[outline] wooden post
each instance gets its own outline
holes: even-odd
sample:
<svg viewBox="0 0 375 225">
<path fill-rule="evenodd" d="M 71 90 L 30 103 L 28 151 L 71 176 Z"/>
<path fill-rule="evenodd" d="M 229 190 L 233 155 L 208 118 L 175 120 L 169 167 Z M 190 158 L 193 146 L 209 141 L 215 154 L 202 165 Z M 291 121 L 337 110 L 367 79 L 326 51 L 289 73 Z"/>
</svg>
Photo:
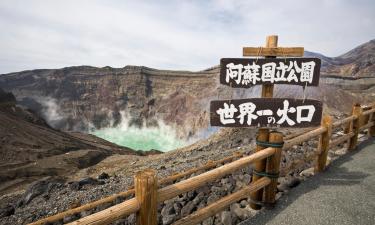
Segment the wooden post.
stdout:
<svg viewBox="0 0 375 225">
<path fill-rule="evenodd" d="M 368 129 L 368 135 L 371 137 L 375 137 L 375 123 L 373 126 Z M 367 122 L 375 122 L 375 111 L 373 114 L 372 112 L 369 116 L 369 121 Z M 375 109 L 375 103 L 373 103 L 371 107 L 371 109 Z"/>
<path fill-rule="evenodd" d="M 263 189 L 253 192 L 250 196 L 253 201 L 250 205 L 252 209 L 258 210 L 262 207 L 261 206 L 255 203 L 261 201 L 263 196 Z M 272 84 L 268 84 L 270 85 L 262 85 L 262 93 L 261 97 L 266 98 L 272 98 L 273 96 L 273 89 L 274 85 Z M 269 138 L 269 129 L 260 128 L 258 132 L 257 141 L 267 142 Z M 266 47 L 277 47 L 278 37 L 277 35 L 273 35 L 271 36 L 267 36 L 266 39 Z M 263 172 L 265 171 L 266 163 L 266 159 L 255 163 L 255 170 L 259 172 Z M 253 174 L 252 181 L 253 182 L 261 178 L 257 175 Z M 256 147 L 256 151 L 260 151 L 266 148 L 258 145 Z M 274 58 L 276 57 L 270 56 L 267 58 Z"/>
<path fill-rule="evenodd" d="M 328 115 L 325 115 L 322 120 L 322 127 L 326 128 L 326 131 L 320 135 L 318 147 L 318 152 L 317 161 L 315 165 L 315 172 L 321 172 L 325 170 L 327 159 L 329 148 L 329 142 L 331 137 L 332 131 L 332 117 Z"/>
<path fill-rule="evenodd" d="M 353 120 L 350 126 L 351 130 L 353 131 L 354 135 L 349 141 L 348 150 L 354 150 L 356 147 L 358 140 L 358 136 L 361 120 L 362 108 L 360 104 L 355 104 L 353 107 L 352 111 L 352 115 L 357 116 L 357 118 Z"/>
<path fill-rule="evenodd" d="M 258 210 L 262 207 L 258 204 L 256 204 L 256 202 L 260 202 L 262 200 L 263 192 L 263 188 L 259 190 L 251 193 L 250 198 L 254 201 L 250 203 L 251 208 L 257 210 Z M 256 139 L 257 141 L 266 142 L 268 141 L 269 137 L 269 130 L 267 129 L 260 128 Z M 264 172 L 265 170 L 266 163 L 266 159 L 262 160 L 258 160 L 254 165 L 254 169 L 259 172 Z M 252 179 L 252 183 L 260 179 L 261 177 L 253 173 Z M 256 148 L 256 152 L 258 152 L 266 148 L 257 144 Z"/>
<path fill-rule="evenodd" d="M 262 85 L 262 96 L 260 97 L 265 97 L 272 98 L 273 96 L 273 92 L 274 86 L 273 84 L 270 84 L 266 85 Z M 266 36 L 266 47 L 270 48 L 277 47 L 278 43 L 278 36 L 276 35 Z M 266 56 L 266 58 L 277 58 L 274 56 Z"/>
<path fill-rule="evenodd" d="M 277 179 L 280 168 L 281 155 L 282 151 L 282 146 L 278 147 L 274 147 L 275 151 L 275 154 L 267 158 L 266 172 L 269 174 L 273 174 L 277 177 L 271 178 L 271 183 L 265 187 L 265 190 L 264 201 L 268 206 L 272 206 L 275 202 L 275 198 L 276 194 L 278 179 Z M 272 143 L 283 143 L 283 134 L 280 132 L 270 132 L 269 137 L 269 142 Z"/>
<path fill-rule="evenodd" d="M 140 205 L 140 209 L 137 213 L 136 217 L 136 221 L 137 225 L 157 225 L 157 197 L 158 189 L 157 180 L 157 176 L 155 171 L 151 169 L 147 169 L 136 173 L 134 182 L 135 184 L 135 196 Z"/>
</svg>

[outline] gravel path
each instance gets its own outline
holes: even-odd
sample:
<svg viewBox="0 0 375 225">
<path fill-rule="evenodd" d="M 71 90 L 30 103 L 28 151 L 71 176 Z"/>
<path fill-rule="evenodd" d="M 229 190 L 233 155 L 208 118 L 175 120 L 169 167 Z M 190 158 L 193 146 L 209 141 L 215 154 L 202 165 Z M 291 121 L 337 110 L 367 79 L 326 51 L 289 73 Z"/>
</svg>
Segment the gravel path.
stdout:
<svg viewBox="0 0 375 225">
<path fill-rule="evenodd" d="M 280 199 L 274 209 L 270 210 L 263 210 L 254 217 L 242 222 L 241 225 L 246 225 L 255 224 L 260 225 L 264 224 L 291 225 L 303 225 L 317 224 L 338 225 L 351 224 L 370 225 L 374 224 L 375 216 L 375 139 L 373 138 L 364 142 L 358 146 L 359 151 L 355 151 L 347 154 L 341 157 L 330 165 L 326 172 L 315 176 L 307 180 Z"/>
</svg>

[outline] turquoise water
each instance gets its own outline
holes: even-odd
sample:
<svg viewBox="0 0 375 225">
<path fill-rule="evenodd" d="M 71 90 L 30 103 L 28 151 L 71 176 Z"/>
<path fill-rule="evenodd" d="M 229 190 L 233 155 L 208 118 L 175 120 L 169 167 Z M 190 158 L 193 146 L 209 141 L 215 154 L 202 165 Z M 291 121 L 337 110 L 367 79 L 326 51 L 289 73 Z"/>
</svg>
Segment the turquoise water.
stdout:
<svg viewBox="0 0 375 225">
<path fill-rule="evenodd" d="M 126 125 L 120 125 L 116 127 L 106 128 L 95 130 L 89 133 L 116 144 L 134 149 L 135 150 L 143 150 L 147 151 L 153 149 L 164 151 L 169 151 L 187 145 L 187 141 L 182 140 L 177 137 L 174 130 L 169 126 L 162 124 L 157 127 L 145 127 L 141 128 L 135 127 L 130 127 Z"/>
</svg>

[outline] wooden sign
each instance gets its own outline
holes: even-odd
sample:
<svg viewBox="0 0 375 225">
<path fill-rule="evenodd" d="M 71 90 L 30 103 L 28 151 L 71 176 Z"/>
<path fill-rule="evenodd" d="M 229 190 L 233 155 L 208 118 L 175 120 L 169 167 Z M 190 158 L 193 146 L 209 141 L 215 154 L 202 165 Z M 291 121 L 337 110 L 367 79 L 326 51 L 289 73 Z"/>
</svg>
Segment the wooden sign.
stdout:
<svg viewBox="0 0 375 225">
<path fill-rule="evenodd" d="M 243 50 L 243 56 L 263 56 L 270 57 L 268 56 L 281 57 L 302 57 L 304 54 L 304 48 L 302 47 L 244 47 Z"/>
<path fill-rule="evenodd" d="M 211 101 L 210 106 L 210 120 L 211 126 L 230 127 L 250 127 L 254 126 L 259 127 L 309 127 L 320 126 L 322 115 L 322 102 L 317 100 L 307 99 L 273 98 L 253 98 L 249 99 L 221 100 L 215 101 Z"/>
<path fill-rule="evenodd" d="M 319 82 L 320 69 L 321 65 L 321 60 L 317 58 L 264 58 L 260 59 L 254 58 L 222 58 L 220 62 L 220 83 L 228 86 L 240 88 L 248 88 L 255 85 L 264 84 L 289 84 L 306 86 L 318 86 Z"/>
</svg>

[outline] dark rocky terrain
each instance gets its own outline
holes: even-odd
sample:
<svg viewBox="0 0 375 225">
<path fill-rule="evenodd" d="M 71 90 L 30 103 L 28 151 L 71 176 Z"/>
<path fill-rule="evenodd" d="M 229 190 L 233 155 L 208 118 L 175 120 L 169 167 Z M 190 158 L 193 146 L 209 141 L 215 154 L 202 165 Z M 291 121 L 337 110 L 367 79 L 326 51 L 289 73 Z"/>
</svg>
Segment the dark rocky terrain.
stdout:
<svg viewBox="0 0 375 225">
<path fill-rule="evenodd" d="M 51 127 L 41 118 L 33 113 L 33 112 L 18 105 L 16 99 L 12 93 L 7 93 L 0 89 L 0 135 L 1 141 L 0 150 L 1 154 L 0 163 L 0 194 L 2 194 L 22 189 L 24 185 L 36 180 L 50 176 L 57 176 L 63 179 L 67 178 L 80 169 L 86 168 L 96 164 L 112 154 L 121 154 L 132 155 L 138 153 L 128 148 L 119 146 L 90 135 L 80 134 L 80 136 L 59 131 Z"/>
</svg>

